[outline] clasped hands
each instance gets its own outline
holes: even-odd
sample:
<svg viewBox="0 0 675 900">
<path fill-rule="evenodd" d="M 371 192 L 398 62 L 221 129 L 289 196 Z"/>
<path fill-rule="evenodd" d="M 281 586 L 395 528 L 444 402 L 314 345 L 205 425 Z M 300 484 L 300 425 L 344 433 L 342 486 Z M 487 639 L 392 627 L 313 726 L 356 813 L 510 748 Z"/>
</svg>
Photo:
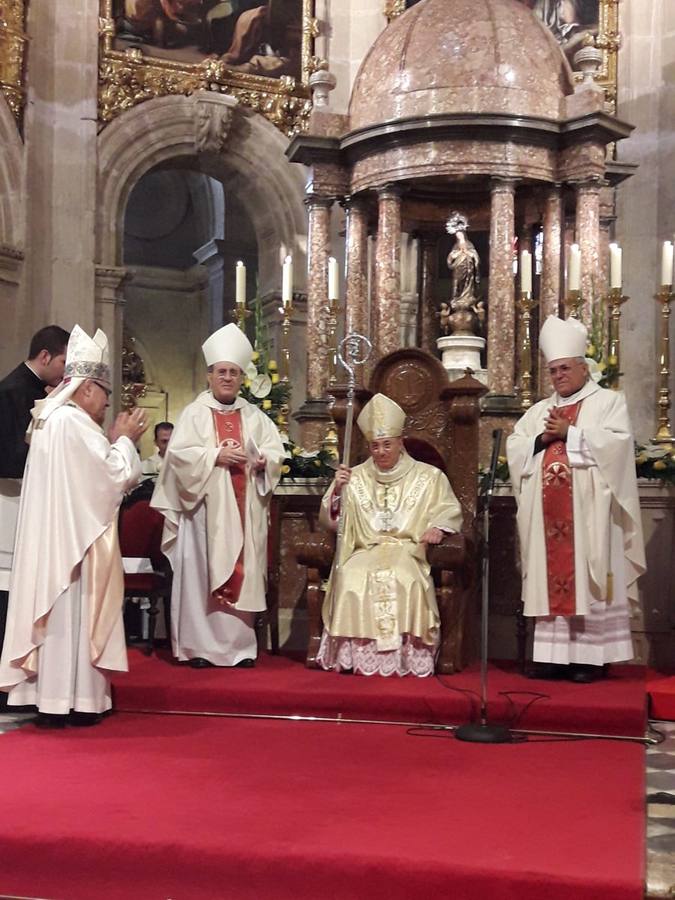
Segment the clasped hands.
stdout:
<svg viewBox="0 0 675 900">
<path fill-rule="evenodd" d="M 550 444 L 557 440 L 566 441 L 570 423 L 561 410 L 556 407 L 552 407 L 549 411 L 545 424 L 545 428 L 541 435 L 541 440 L 544 445 Z"/>
<path fill-rule="evenodd" d="M 119 438 L 123 436 L 127 437 L 135 444 L 146 430 L 148 425 L 146 410 L 142 408 L 136 407 L 130 412 L 125 411 L 118 414 L 113 424 L 109 430 L 108 437 L 110 442 L 113 443 Z"/>
<path fill-rule="evenodd" d="M 216 466 L 224 468 L 228 468 L 234 466 L 243 466 L 248 462 L 248 458 L 245 452 L 239 447 L 228 446 L 221 444 L 219 450 L 216 460 Z M 253 472 L 257 473 L 264 470 L 266 465 L 266 458 L 261 455 L 251 463 L 250 467 Z"/>
</svg>

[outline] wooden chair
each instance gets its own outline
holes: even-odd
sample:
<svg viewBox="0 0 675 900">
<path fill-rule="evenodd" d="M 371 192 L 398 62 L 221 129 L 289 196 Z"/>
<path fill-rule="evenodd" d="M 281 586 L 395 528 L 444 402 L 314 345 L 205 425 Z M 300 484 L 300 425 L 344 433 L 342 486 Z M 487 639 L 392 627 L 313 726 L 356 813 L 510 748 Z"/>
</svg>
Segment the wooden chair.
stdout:
<svg viewBox="0 0 675 900">
<path fill-rule="evenodd" d="M 441 641 L 437 666 L 438 673 L 449 674 L 460 670 L 476 655 L 477 641 L 479 558 L 479 537 L 476 529 L 479 401 L 487 389 L 469 374 L 449 384 L 440 360 L 421 350 L 412 348 L 397 351 L 382 358 L 374 370 L 368 391 L 358 391 L 354 418 L 371 395 L 379 391 L 396 401 L 407 414 L 403 440 L 409 453 L 416 458 L 436 465 L 447 474 L 464 514 L 460 533 L 446 536 L 442 542 L 428 550 L 441 621 Z M 315 531 L 296 550 L 297 560 L 307 567 L 307 597 L 309 641 L 306 665 L 315 668 L 323 625 L 321 615 L 324 592 L 321 585 L 329 575 L 334 549 L 334 536 L 324 531 Z M 346 409 L 346 389 L 337 388 L 333 413 L 342 446 Z M 365 443 L 356 439 L 350 463 L 355 464 L 366 459 Z"/>
<path fill-rule="evenodd" d="M 167 637 L 170 637 L 171 568 L 161 551 L 161 541 L 164 522 L 164 517 L 149 505 L 149 499 L 141 494 L 139 499 L 132 494 L 120 508 L 119 527 L 120 549 L 123 557 L 128 559 L 149 560 L 152 570 L 124 574 L 124 598 L 147 598 L 150 604 L 149 611 L 149 632 L 147 648 L 148 656 L 153 652 L 159 600 L 163 599 Z"/>
</svg>

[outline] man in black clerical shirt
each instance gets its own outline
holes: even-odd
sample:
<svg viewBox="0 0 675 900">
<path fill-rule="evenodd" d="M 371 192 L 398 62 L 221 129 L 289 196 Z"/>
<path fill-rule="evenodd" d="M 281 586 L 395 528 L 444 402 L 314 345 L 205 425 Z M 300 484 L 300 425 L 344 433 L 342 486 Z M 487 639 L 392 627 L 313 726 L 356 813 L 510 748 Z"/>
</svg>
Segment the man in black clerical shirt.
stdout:
<svg viewBox="0 0 675 900">
<path fill-rule="evenodd" d="M 55 324 L 39 330 L 32 338 L 27 360 L 21 363 L 0 382 L 0 650 L 3 642 L 8 599 L 9 576 L 11 569 L 20 493 L 28 449 L 25 437 L 35 402 L 45 397 L 47 388 L 56 386 L 62 379 L 69 333 Z M 4 706 L 6 695 L 0 692 L 0 707 Z"/>
</svg>

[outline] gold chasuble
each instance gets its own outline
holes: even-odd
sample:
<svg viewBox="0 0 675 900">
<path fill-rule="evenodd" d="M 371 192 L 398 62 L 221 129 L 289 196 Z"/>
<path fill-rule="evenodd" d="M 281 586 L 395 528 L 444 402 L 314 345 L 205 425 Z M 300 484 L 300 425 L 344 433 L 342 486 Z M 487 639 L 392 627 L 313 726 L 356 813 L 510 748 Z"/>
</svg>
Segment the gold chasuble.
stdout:
<svg viewBox="0 0 675 900">
<path fill-rule="evenodd" d="M 454 532 L 461 526 L 461 511 L 446 476 L 435 467 L 416 461 L 404 452 L 393 470 L 380 471 L 371 459 L 352 470 L 351 479 L 338 501 L 344 503 L 344 534 L 337 582 L 333 587 L 331 575 L 323 611 L 324 633 L 321 664 L 328 668 L 334 667 L 339 641 L 343 639 L 360 641 L 360 648 L 370 643 L 371 671 L 390 674 L 378 667 L 377 656 L 400 651 L 404 644 L 414 642 L 434 654 L 439 641 L 439 617 L 425 544 L 419 543 L 423 534 L 433 526 Z M 323 499 L 321 517 L 327 526 L 336 519 L 338 506 L 331 487 Z"/>
</svg>

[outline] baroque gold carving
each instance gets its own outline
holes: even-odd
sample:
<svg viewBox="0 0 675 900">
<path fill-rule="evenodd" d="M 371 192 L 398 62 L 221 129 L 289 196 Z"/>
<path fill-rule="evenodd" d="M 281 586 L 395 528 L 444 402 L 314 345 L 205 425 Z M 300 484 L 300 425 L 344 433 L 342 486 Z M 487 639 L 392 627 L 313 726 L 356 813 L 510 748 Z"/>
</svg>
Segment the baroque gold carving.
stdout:
<svg viewBox="0 0 675 900">
<path fill-rule="evenodd" d="M 20 120 L 25 98 L 24 93 L 24 54 L 27 38 L 24 32 L 25 4 L 24 0 L 0 0 L 0 88 L 4 94 L 10 108 L 18 121 Z"/>
<path fill-rule="evenodd" d="M 314 0 L 302 0 L 303 22 L 302 26 L 301 79 L 286 75 L 274 78 L 234 71 L 216 57 L 207 57 L 201 62 L 192 64 L 144 55 L 139 48 L 114 50 L 115 22 L 112 16 L 112 0 L 101 0 L 102 13 L 99 19 L 99 35 L 100 39 L 98 119 L 105 125 L 125 110 L 152 98 L 170 95 L 188 95 L 196 91 L 209 91 L 223 93 L 236 98 L 243 105 L 261 114 L 287 135 L 291 136 L 306 129 L 311 107 L 309 77 L 324 62 L 313 55 L 314 38 L 319 34 L 319 22 L 313 16 Z"/>
</svg>

